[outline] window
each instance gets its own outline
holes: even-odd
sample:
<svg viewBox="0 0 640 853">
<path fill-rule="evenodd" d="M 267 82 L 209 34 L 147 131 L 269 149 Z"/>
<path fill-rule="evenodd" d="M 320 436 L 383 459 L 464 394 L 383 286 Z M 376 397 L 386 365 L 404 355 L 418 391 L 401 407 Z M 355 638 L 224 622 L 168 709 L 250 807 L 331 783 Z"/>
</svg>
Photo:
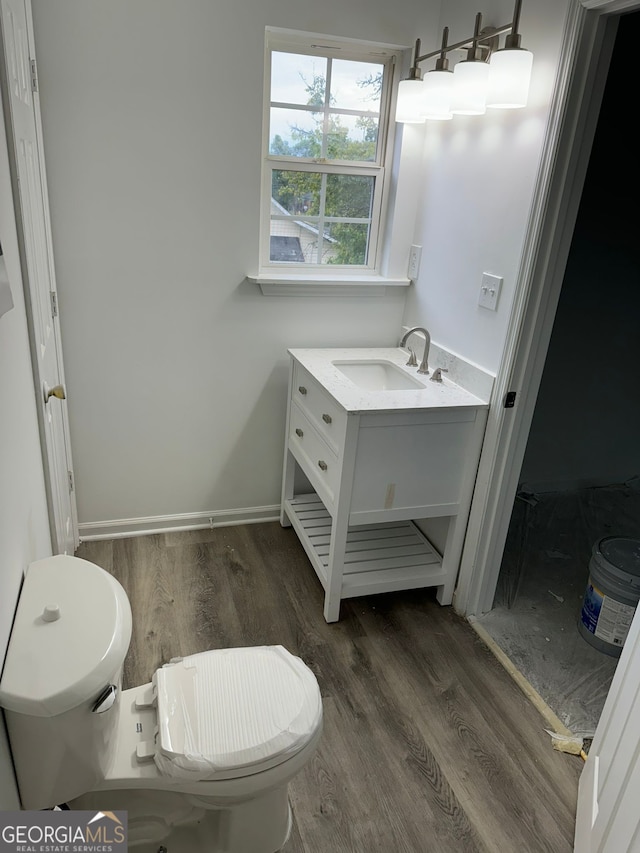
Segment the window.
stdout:
<svg viewBox="0 0 640 853">
<path fill-rule="evenodd" d="M 372 272 L 378 269 L 382 219 L 388 179 L 385 163 L 389 156 L 389 105 L 395 59 L 394 48 L 280 30 L 267 30 L 264 135 L 264 161 L 262 200 L 261 271 L 306 273 Z"/>
</svg>

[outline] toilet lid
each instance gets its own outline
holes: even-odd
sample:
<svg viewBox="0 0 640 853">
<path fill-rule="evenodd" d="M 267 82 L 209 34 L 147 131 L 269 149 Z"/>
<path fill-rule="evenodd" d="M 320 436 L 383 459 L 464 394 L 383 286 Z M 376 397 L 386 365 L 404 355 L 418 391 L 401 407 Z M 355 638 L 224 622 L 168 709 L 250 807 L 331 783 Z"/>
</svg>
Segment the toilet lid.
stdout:
<svg viewBox="0 0 640 853">
<path fill-rule="evenodd" d="M 315 676 L 304 663 L 281 646 L 266 646 L 215 650 L 189 656 L 159 669 L 154 676 L 158 701 L 158 734 L 155 759 L 160 770 L 169 775 L 195 779 L 203 779 L 252 773 L 283 762 L 304 747 L 318 730 L 322 717 L 322 701 Z"/>
</svg>

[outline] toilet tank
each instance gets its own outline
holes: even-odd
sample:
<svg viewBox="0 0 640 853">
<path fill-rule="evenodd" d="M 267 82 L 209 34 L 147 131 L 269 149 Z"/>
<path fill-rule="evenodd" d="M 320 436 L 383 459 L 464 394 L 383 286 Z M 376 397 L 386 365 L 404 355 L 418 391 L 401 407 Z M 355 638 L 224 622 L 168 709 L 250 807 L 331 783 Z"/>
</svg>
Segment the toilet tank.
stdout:
<svg viewBox="0 0 640 853">
<path fill-rule="evenodd" d="M 97 786 L 109 764 L 115 745 L 122 667 L 130 642 L 132 625 L 130 604 L 124 590 L 117 580 L 95 564 L 73 556 L 59 555 L 32 563 L 28 568 L 21 591 L 0 685 L 0 705 L 4 710 L 23 809 L 42 809 L 58 805 Z"/>
</svg>

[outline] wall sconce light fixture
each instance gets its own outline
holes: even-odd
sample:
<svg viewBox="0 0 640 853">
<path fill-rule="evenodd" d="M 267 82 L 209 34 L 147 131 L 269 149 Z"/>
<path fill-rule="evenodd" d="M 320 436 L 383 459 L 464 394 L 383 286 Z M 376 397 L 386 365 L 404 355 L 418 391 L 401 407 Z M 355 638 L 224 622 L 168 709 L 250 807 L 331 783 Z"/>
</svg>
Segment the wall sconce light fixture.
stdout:
<svg viewBox="0 0 640 853">
<path fill-rule="evenodd" d="M 420 56 L 420 39 L 416 40 L 413 62 L 407 79 L 400 81 L 397 100 L 396 121 L 406 123 L 422 123 L 425 119 L 450 120 L 454 114 L 475 115 L 484 114 L 487 107 L 508 109 L 523 108 L 527 102 L 533 57 L 531 52 L 522 48 L 519 27 L 522 0 L 516 0 L 513 21 L 498 28 L 482 27 L 482 15 L 477 13 L 473 36 L 449 46 L 448 41 L 449 29 L 444 27 L 441 48 Z M 449 68 L 448 53 L 454 50 L 467 50 L 466 58 L 456 64 L 453 73 Z M 418 64 L 437 56 L 435 68 L 423 75 Z M 499 36 L 506 34 L 504 47 L 499 50 Z"/>
</svg>

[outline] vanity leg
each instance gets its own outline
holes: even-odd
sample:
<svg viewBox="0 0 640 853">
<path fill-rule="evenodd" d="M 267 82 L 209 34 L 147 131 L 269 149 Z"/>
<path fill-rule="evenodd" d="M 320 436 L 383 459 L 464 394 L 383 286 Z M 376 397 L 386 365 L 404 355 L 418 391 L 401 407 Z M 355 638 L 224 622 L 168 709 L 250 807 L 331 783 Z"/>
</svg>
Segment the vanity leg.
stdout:
<svg viewBox="0 0 640 853">
<path fill-rule="evenodd" d="M 345 555 L 346 551 L 346 542 L 348 530 L 348 513 L 341 513 L 337 513 L 332 523 L 332 530 L 327 571 L 327 584 L 325 590 L 324 614 L 325 620 L 329 623 L 339 621 Z"/>
<path fill-rule="evenodd" d="M 464 532 L 464 526 L 461 522 L 460 516 L 454 516 L 450 520 L 443 556 L 443 568 L 446 574 L 445 583 L 437 588 L 436 596 L 438 603 L 444 606 L 451 605 L 455 589 L 463 542 Z"/>
<path fill-rule="evenodd" d="M 341 601 L 339 595 L 332 597 L 328 591 L 325 595 L 324 616 L 326 622 L 330 623 L 339 621 L 340 615 L 340 605 Z"/>
<path fill-rule="evenodd" d="M 341 476 L 339 485 L 336 491 L 337 499 L 332 515 L 331 536 L 325 593 L 324 616 L 327 622 L 338 621 L 340 612 L 346 549 L 355 466 L 357 441 L 360 421 L 360 415 L 353 415 L 348 418 L 344 442 Z"/>
<path fill-rule="evenodd" d="M 455 586 L 455 576 L 452 578 L 447 580 L 445 584 L 437 587 L 436 598 L 439 604 L 444 606 L 451 605 L 452 603 Z"/>
<path fill-rule="evenodd" d="M 294 367 L 293 360 L 290 358 L 289 368 L 288 391 L 288 401 L 286 418 L 285 437 L 285 444 L 283 464 L 283 475 L 281 493 L 281 499 L 280 522 L 282 527 L 288 527 L 292 526 L 291 522 L 286 513 L 285 508 L 285 500 L 291 500 L 294 496 L 294 485 L 296 466 L 296 462 L 288 447 L 289 426 L 291 414 L 291 407 Z"/>
<path fill-rule="evenodd" d="M 442 605 L 451 605 L 458 578 L 471 502 L 477 473 L 477 465 L 472 465 L 468 461 L 460 491 L 461 498 L 457 515 L 450 518 L 449 528 L 443 556 L 443 566 L 446 576 L 445 584 L 437 588 L 437 600 Z M 487 411 L 477 410 L 472 438 L 468 445 L 466 452 L 468 460 L 475 460 L 479 459 L 487 418 Z"/>
<path fill-rule="evenodd" d="M 291 523 L 285 511 L 285 500 L 291 500 L 294 496 L 294 483 L 296 466 L 296 462 L 290 451 L 286 449 L 285 454 L 281 501 L 280 522 L 282 527 L 290 527 Z"/>
</svg>

